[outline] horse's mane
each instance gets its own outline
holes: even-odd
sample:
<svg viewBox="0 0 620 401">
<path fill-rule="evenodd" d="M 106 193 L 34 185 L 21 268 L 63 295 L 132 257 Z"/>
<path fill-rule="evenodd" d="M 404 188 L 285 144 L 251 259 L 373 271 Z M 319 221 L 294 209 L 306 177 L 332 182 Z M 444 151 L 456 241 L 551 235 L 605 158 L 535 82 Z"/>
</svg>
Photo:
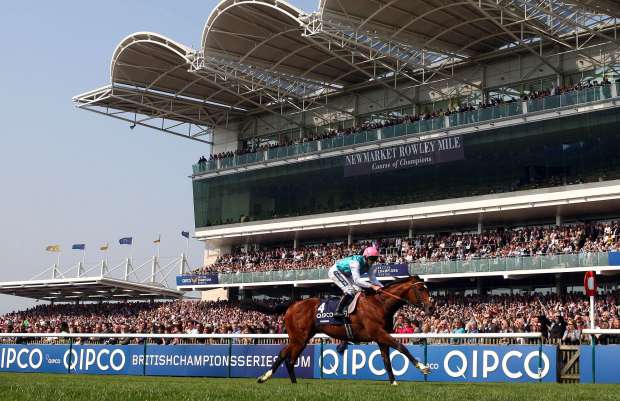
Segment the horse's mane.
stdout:
<svg viewBox="0 0 620 401">
<path fill-rule="evenodd" d="M 418 280 L 421 280 L 419 276 L 415 275 L 414 276 L 410 276 L 398 279 L 393 281 L 385 286 L 385 288 L 389 288 L 393 286 L 399 285 L 399 284 L 411 281 L 412 278 L 414 278 Z"/>
</svg>

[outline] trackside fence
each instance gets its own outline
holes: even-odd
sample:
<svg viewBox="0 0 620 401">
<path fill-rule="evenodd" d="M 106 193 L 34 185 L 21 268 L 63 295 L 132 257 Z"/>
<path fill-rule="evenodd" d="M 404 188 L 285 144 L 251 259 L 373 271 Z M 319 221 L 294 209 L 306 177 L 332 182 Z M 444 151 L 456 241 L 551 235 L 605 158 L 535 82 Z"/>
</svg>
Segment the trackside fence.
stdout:
<svg viewBox="0 0 620 401">
<path fill-rule="evenodd" d="M 620 383 L 620 371 L 618 368 L 618 361 L 620 361 L 620 345 L 618 344 L 620 337 L 620 329 L 584 329 L 583 333 L 591 337 L 590 345 L 583 345 L 579 347 L 580 382 L 585 383 Z"/>
<path fill-rule="evenodd" d="M 105 334 L 83 333 L 0 333 L 0 372 L 34 372 L 84 374 L 105 374 L 225 377 L 257 377 L 269 369 L 289 338 L 284 334 L 147 334 L 127 333 Z M 544 343 L 541 333 L 499 333 L 423 334 L 394 334 L 408 349 L 413 356 L 431 369 L 431 375 L 425 376 L 402 354 L 394 350 L 389 354 L 397 380 L 424 381 L 489 382 L 517 381 L 522 382 L 556 382 L 558 378 L 558 346 Z M 338 342 L 320 333 L 314 337 L 296 362 L 296 373 L 299 378 L 388 380 L 377 344 L 350 344 L 343 353 L 338 350 Z M 275 377 L 287 377 L 285 367 L 279 367 Z"/>
</svg>

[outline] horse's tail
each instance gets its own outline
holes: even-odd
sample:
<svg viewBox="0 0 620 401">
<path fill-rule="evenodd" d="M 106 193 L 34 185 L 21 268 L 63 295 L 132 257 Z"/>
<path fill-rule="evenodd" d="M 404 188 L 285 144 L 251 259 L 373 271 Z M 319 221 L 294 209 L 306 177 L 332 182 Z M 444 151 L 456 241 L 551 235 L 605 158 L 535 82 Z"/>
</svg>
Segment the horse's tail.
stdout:
<svg viewBox="0 0 620 401">
<path fill-rule="evenodd" d="M 248 310 L 257 311 L 269 315 L 279 315 L 285 313 L 286 311 L 293 302 L 287 302 L 278 304 L 274 306 L 270 306 L 259 302 L 251 301 L 245 301 L 240 304 L 242 310 Z"/>
</svg>

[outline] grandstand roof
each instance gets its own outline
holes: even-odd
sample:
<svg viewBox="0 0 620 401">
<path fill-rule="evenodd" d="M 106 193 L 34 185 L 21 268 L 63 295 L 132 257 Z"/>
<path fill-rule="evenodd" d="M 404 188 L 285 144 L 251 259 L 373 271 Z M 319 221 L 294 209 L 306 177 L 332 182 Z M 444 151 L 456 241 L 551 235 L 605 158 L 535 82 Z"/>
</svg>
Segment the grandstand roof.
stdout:
<svg viewBox="0 0 620 401">
<path fill-rule="evenodd" d="M 273 113 L 296 125 L 301 123 L 285 115 L 287 110 L 306 110 L 308 99 L 367 86 L 381 86 L 412 102 L 411 95 L 397 89 L 393 82 L 410 80 L 418 85 L 423 72 L 432 73 L 439 79 L 454 77 L 452 66 L 467 63 L 480 63 L 489 58 L 512 52 L 529 52 L 556 72 L 558 68 L 539 52 L 542 45 L 558 45 L 561 51 L 581 52 L 598 41 L 619 44 L 618 40 L 606 32 L 617 24 L 614 18 L 620 16 L 620 4 L 607 0 L 552 1 L 526 0 L 393 0 L 382 2 L 371 0 L 320 0 L 318 12 L 308 14 L 281 0 L 222 0 L 212 11 L 206 20 L 201 39 L 201 49 L 196 50 L 156 33 L 140 32 L 125 37 L 113 52 L 110 68 L 110 85 L 75 97 L 74 101 L 80 107 L 130 122 L 193 139 L 210 142 L 210 128 L 221 126 L 252 113 Z M 578 38 L 587 34 L 586 43 Z M 480 83 L 467 82 L 476 88 Z"/>
<path fill-rule="evenodd" d="M 181 292 L 154 284 L 139 283 L 105 277 L 82 277 L 78 278 L 21 281 L 7 282 L 0 282 L 0 293 L 9 295 L 48 301 L 58 302 L 127 300 L 176 299 L 184 297 Z"/>
</svg>

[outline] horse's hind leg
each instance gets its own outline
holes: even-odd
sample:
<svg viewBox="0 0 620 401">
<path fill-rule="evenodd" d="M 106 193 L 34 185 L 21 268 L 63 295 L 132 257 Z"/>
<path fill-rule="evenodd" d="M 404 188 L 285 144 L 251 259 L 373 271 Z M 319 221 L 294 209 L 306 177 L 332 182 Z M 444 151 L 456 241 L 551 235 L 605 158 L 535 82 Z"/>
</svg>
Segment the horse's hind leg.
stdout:
<svg viewBox="0 0 620 401">
<path fill-rule="evenodd" d="M 271 369 L 270 369 L 258 378 L 257 383 L 263 383 L 270 379 L 279 367 L 282 362 L 288 360 L 288 357 L 290 345 L 287 345 L 281 350 L 276 359 L 272 365 Z M 289 374 L 290 377 L 290 371 Z"/>
<path fill-rule="evenodd" d="M 301 343 L 297 342 L 289 344 L 290 351 L 288 356 L 285 362 L 290 379 L 293 384 L 297 383 L 294 370 L 294 366 L 298 357 L 305 348 L 307 343 Z"/>
<path fill-rule="evenodd" d="M 292 384 L 296 384 L 297 383 L 295 374 L 294 369 L 294 362 L 291 362 L 291 360 L 287 358 L 285 361 L 286 368 Z"/>
<path fill-rule="evenodd" d="M 392 385 L 397 385 L 393 371 L 390 358 L 389 355 L 389 346 L 388 346 L 384 344 L 380 344 L 379 346 L 381 354 L 383 359 L 384 365 L 388 375 L 389 380 Z"/>
</svg>

